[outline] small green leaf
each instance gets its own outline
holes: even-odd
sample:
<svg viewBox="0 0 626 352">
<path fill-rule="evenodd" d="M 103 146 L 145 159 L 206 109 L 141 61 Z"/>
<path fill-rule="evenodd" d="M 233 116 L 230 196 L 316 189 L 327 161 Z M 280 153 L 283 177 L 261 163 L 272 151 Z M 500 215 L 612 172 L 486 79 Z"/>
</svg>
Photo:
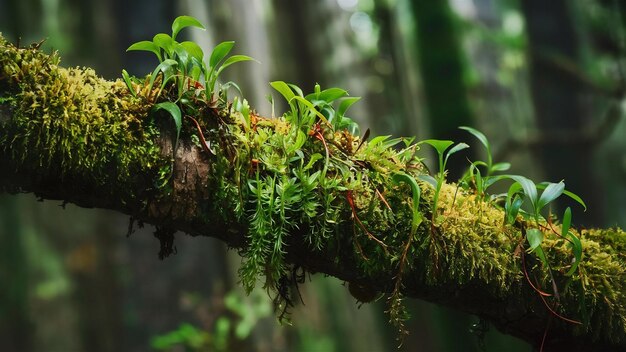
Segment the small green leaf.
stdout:
<svg viewBox="0 0 626 352">
<path fill-rule="evenodd" d="M 135 43 L 128 47 L 126 51 L 145 51 L 152 52 L 158 57 L 159 61 L 161 61 L 161 57 L 160 50 L 156 44 L 150 41 L 141 41 L 136 43 Z"/>
<path fill-rule="evenodd" d="M 526 236 L 526 237 L 529 244 L 530 245 L 529 252 L 533 252 L 536 248 L 540 246 L 543 240 L 543 232 L 538 229 L 534 228 L 527 229 Z"/>
<path fill-rule="evenodd" d="M 438 154 L 442 156 L 445 151 L 445 150 L 449 148 L 453 143 L 452 141 L 448 140 L 427 139 L 429 140 L 424 140 L 418 143 L 425 143 L 430 145 L 434 148 L 435 148 Z"/>
<path fill-rule="evenodd" d="M 329 103 L 330 103 L 340 98 L 344 97 L 348 95 L 348 91 L 338 88 L 331 88 L 321 91 L 318 98 Z"/>
<path fill-rule="evenodd" d="M 252 61 L 259 62 L 253 58 L 249 56 L 243 55 L 233 55 L 224 61 L 224 62 L 220 67 L 217 72 L 218 77 L 219 75 L 224 69 L 233 64 L 238 62 L 247 61 Z"/>
<path fill-rule="evenodd" d="M 505 204 L 506 222 L 508 224 L 512 224 L 514 223 L 516 219 L 522 204 L 523 204 L 523 199 L 518 196 L 515 196 L 512 200 L 508 201 Z"/>
<path fill-rule="evenodd" d="M 579 238 L 572 233 L 568 231 L 568 236 L 572 242 L 571 241 L 572 250 L 574 253 L 574 262 L 571 267 L 569 271 L 565 274 L 566 276 L 570 276 L 574 274 L 576 270 L 582 259 L 583 250 L 582 245 L 582 244 Z"/>
<path fill-rule="evenodd" d="M 337 115 L 343 117 L 348 109 L 355 103 L 361 99 L 360 97 L 348 97 L 350 98 L 343 99 L 339 105 L 339 106 L 337 110 Z"/>
<path fill-rule="evenodd" d="M 580 204 L 582 206 L 583 206 L 585 212 L 587 209 L 586 205 L 584 202 L 579 196 L 572 192 L 564 189 L 563 194 L 569 197 L 573 200 Z M 548 187 L 551 183 L 547 182 L 542 182 L 536 185 L 538 189 L 544 189 Z"/>
<path fill-rule="evenodd" d="M 503 162 L 501 163 L 497 163 L 492 166 L 491 171 L 494 172 L 505 171 L 510 169 L 511 165 L 511 164 L 507 162 Z"/>
<path fill-rule="evenodd" d="M 448 158 L 453 154 L 462 150 L 469 148 L 469 147 L 470 146 L 465 143 L 458 143 L 447 152 L 444 162 L 444 164 L 447 164 Z"/>
<path fill-rule="evenodd" d="M 204 55 L 203 51 L 200 47 L 199 45 L 194 42 L 190 41 L 185 41 L 179 44 L 181 45 L 189 54 L 200 62 L 202 62 Z"/>
<path fill-rule="evenodd" d="M 419 175 L 418 178 L 421 181 L 423 181 L 427 183 L 433 187 L 433 188 L 437 189 L 438 183 L 438 182 L 435 178 L 430 175 Z"/>
<path fill-rule="evenodd" d="M 569 206 L 565 211 L 563 216 L 562 225 L 562 229 L 561 233 L 563 237 L 567 237 L 571 223 L 572 213 L 571 214 L 571 209 Z"/>
<path fill-rule="evenodd" d="M 384 149 L 388 149 L 393 147 L 402 142 L 403 142 L 403 138 L 401 137 L 383 141 L 381 144 L 381 148 Z"/>
<path fill-rule="evenodd" d="M 122 71 L 122 76 L 127 86 L 133 97 L 136 97 L 136 93 L 132 85 L 129 74 L 128 73 L 124 68 Z"/>
<path fill-rule="evenodd" d="M 299 96 L 304 98 L 303 91 L 302 92 L 301 88 L 294 84 L 290 83 L 288 83 L 288 86 Z"/>
<path fill-rule="evenodd" d="M 173 21 L 172 26 L 172 38 L 175 39 L 178 34 L 183 28 L 190 27 L 195 27 L 204 30 L 205 28 L 196 18 L 189 16 L 179 16 Z"/>
<path fill-rule="evenodd" d="M 174 121 L 177 133 L 176 137 L 176 141 L 178 141 L 179 136 L 182 125 L 182 114 L 180 109 L 175 103 L 171 102 L 164 102 L 154 105 L 153 111 L 165 110 L 170 114 Z"/>
<path fill-rule="evenodd" d="M 464 130 L 465 130 L 472 134 L 473 135 L 486 147 L 489 152 L 490 150 L 490 146 L 487 137 L 481 132 L 471 127 L 463 126 L 462 126 L 458 128 Z"/>
<path fill-rule="evenodd" d="M 381 135 L 374 137 L 368 144 L 369 147 L 373 147 L 383 142 L 391 137 L 391 135 Z"/>
<path fill-rule="evenodd" d="M 215 69 L 220 62 L 225 58 L 232 49 L 235 43 L 234 41 L 226 41 L 217 45 L 213 50 L 209 60 L 209 65 L 211 69 Z"/>
<path fill-rule="evenodd" d="M 165 58 L 172 58 L 174 51 L 174 45 L 175 41 L 168 35 L 163 33 L 158 33 L 160 34 L 156 34 L 153 38 L 153 43 L 158 47 L 164 50 L 167 55 Z"/>
<path fill-rule="evenodd" d="M 401 172 L 393 175 L 392 179 L 397 185 L 401 182 L 408 183 L 412 190 L 412 198 L 413 202 L 412 207 L 412 213 L 411 236 L 415 235 L 417 229 L 422 222 L 423 218 L 422 214 L 419 210 L 420 199 L 421 195 L 421 190 L 417 182 L 414 177 L 405 173 Z"/>
<path fill-rule="evenodd" d="M 517 175 L 508 175 L 508 177 L 520 184 L 523 190 L 525 195 L 529 198 L 534 209 L 536 210 L 537 200 L 537 187 L 533 181 L 523 176 Z"/>
<path fill-rule="evenodd" d="M 536 212 L 539 212 L 544 207 L 551 202 L 558 198 L 563 192 L 565 188 L 565 184 L 562 181 L 558 183 L 549 183 L 547 187 L 543 191 L 536 205 Z"/>
<path fill-rule="evenodd" d="M 309 110 L 313 112 L 324 122 L 328 125 L 330 124 L 323 114 L 316 109 L 315 108 L 311 102 L 300 96 L 295 96 L 291 99 L 296 101 L 300 103 L 301 103 L 306 106 Z"/>
<path fill-rule="evenodd" d="M 564 190 L 563 193 L 564 194 L 569 197 L 583 206 L 585 212 L 587 209 L 587 208 L 585 203 L 579 196 L 572 192 L 567 190 Z"/>
<path fill-rule="evenodd" d="M 175 61 L 170 59 L 166 59 L 155 68 L 151 76 L 149 84 L 149 90 L 151 91 L 153 87 L 154 82 L 159 72 L 163 72 L 164 76 L 163 83 L 164 84 L 167 82 L 169 74 L 167 73 L 175 66 L 179 64 Z"/>
<path fill-rule="evenodd" d="M 274 81 L 269 84 L 276 90 L 289 102 L 295 97 L 295 95 L 291 89 L 285 82 L 281 81 Z"/>
</svg>

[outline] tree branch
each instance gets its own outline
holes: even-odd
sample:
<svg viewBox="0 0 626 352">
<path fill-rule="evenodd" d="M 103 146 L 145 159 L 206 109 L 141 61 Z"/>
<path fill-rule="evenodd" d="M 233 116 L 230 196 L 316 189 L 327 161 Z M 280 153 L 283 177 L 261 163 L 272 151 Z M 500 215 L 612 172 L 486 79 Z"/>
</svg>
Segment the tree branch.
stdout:
<svg viewBox="0 0 626 352">
<path fill-rule="evenodd" d="M 372 141 L 356 149 L 361 141 L 345 132 L 329 131 L 322 126 L 303 134 L 306 139 L 297 151 L 288 152 L 302 135 L 285 119 L 266 119 L 253 114 L 248 124 L 228 105 L 200 104 L 196 112 L 202 134 L 209 146 L 193 142 L 198 130 L 190 118 L 184 120 L 180 143 L 174 143 L 167 117 L 149 113 L 154 103 L 145 85 L 138 84 L 139 97 L 133 97 L 121 81 L 109 82 L 98 78 L 91 69 L 61 69 L 57 55 L 45 55 L 36 48 L 19 49 L 0 39 L 0 191 L 11 193 L 31 192 L 44 199 L 57 199 L 83 206 L 113 209 L 157 226 L 165 234 L 178 229 L 191 235 L 216 237 L 243 253 L 247 264 L 256 259 L 251 251 L 259 241 L 270 242 L 268 252 L 277 245 L 284 257 L 261 252 L 259 264 L 269 271 L 279 268 L 279 277 L 296 268 L 335 276 L 365 291 L 419 298 L 475 314 L 488 320 L 503 332 L 517 336 L 538 347 L 549 324 L 544 350 L 598 351 L 626 349 L 626 234 L 619 229 L 583 230 L 579 233 L 586 254 L 574 276 L 564 276 L 573 263 L 569 244 L 543 223 L 544 238 L 543 245 L 551 263 L 553 280 L 534 255 L 526 254 L 524 234 L 529 223 L 519 217 L 515 225 L 503 225 L 504 213 L 497 207 L 452 184 L 443 185 L 434 217 L 432 205 L 433 189 L 421 183 L 422 199 L 418 209 L 413 208 L 410 188 L 392 181 L 392 175 L 402 172 L 415 177 L 422 173 L 410 149 L 400 152 Z M 283 222 L 280 233 L 258 233 L 259 203 L 267 196 L 277 211 L 269 215 L 272 221 Z M 312 208 L 303 210 L 303 199 L 289 203 L 288 189 L 293 186 L 300 198 L 311 197 Z M 412 229 L 414 209 L 424 217 L 414 234 Z M 267 276 L 270 285 L 279 290 L 286 285 Z M 305 193 L 303 180 L 310 180 L 315 187 Z M 401 277 L 397 277 L 399 266 L 404 265 Z M 559 316 L 584 323 L 567 322 Z"/>
</svg>

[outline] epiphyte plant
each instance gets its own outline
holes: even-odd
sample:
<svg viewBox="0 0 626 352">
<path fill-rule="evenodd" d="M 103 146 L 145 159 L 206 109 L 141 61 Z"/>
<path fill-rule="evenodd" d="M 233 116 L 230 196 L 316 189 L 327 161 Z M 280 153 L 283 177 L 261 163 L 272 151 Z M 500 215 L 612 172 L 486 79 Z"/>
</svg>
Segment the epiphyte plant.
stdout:
<svg viewBox="0 0 626 352">
<path fill-rule="evenodd" d="M 297 126 L 301 126 L 308 129 L 314 124 L 316 117 L 336 131 L 346 129 L 354 135 L 358 134 L 358 125 L 351 119 L 345 116 L 346 111 L 361 98 L 359 97 L 348 97 L 348 91 L 338 88 L 329 88 L 322 90 L 319 84 L 315 84 L 314 92 L 304 96 L 303 92 L 298 86 L 281 81 L 274 81 L 269 84 L 282 95 L 288 101 L 292 113 L 288 114 L 288 120 L 292 120 Z M 337 109 L 334 108 L 333 103 L 341 99 L 341 101 Z"/>
<path fill-rule="evenodd" d="M 441 188 L 445 181 L 446 166 L 449 158 L 452 154 L 470 147 L 465 143 L 458 143 L 448 150 L 448 148 L 454 144 L 454 142 L 447 140 L 428 139 L 420 142 L 417 144 L 425 143 L 431 146 L 436 150 L 438 157 L 438 172 L 435 177 L 428 175 L 421 175 L 419 178 L 431 185 L 435 188 L 435 192 L 433 200 L 432 221 L 433 219 L 433 225 L 437 219 L 437 213 L 438 201 Z"/>
<path fill-rule="evenodd" d="M 132 44 L 126 51 L 146 51 L 154 53 L 159 60 L 159 64 L 152 73 L 150 83 L 150 89 L 160 71 L 163 75 L 162 87 L 170 79 L 174 79 L 177 84 L 179 97 L 188 89 L 199 88 L 204 91 L 206 100 L 210 101 L 214 92 L 218 77 L 223 70 L 237 62 L 255 60 L 251 57 L 246 55 L 234 55 L 227 58 L 235 43 L 234 41 L 226 41 L 219 44 L 212 51 L 207 64 L 204 59 L 204 53 L 200 46 L 192 41 L 177 42 L 176 38 L 180 31 L 188 26 L 204 30 L 205 28 L 198 20 L 190 16 L 179 16 L 172 22 L 172 34 L 159 33 L 154 36 L 152 41 L 142 41 Z M 204 80 L 204 85 L 200 84 L 200 79 Z"/>
<path fill-rule="evenodd" d="M 168 83 L 171 81 L 177 92 L 175 101 L 166 101 L 154 105 L 152 112 L 164 110 L 170 114 L 175 124 L 176 130 L 176 146 L 182 126 L 182 118 L 183 114 L 178 103 L 191 106 L 190 102 L 202 97 L 209 104 L 213 103 L 214 93 L 218 78 L 222 71 L 233 64 L 238 62 L 255 60 L 251 57 L 244 55 L 234 55 L 227 57 L 234 45 L 235 41 L 226 41 L 219 44 L 214 48 L 208 60 L 208 66 L 205 61 L 204 52 L 198 44 L 192 41 L 178 42 L 176 39 L 181 30 L 188 27 L 204 30 L 205 28 L 196 18 L 189 16 L 179 16 L 173 21 L 171 35 L 164 33 L 157 33 L 151 41 L 144 40 L 132 44 L 126 51 L 145 51 L 154 53 L 159 61 L 159 63 L 150 75 L 148 86 L 148 99 L 152 94 L 153 87 L 160 73 L 162 79 L 160 86 L 153 99 L 158 99 Z M 133 96 L 137 96 L 132 79 L 126 70 L 122 70 L 122 76 L 129 90 Z M 199 83 L 202 79 L 204 84 Z"/>
</svg>

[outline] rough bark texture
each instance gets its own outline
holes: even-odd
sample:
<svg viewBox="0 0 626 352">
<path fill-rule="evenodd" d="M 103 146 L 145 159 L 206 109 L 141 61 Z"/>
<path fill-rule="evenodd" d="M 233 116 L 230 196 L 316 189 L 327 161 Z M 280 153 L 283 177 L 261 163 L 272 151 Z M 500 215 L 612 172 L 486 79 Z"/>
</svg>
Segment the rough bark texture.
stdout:
<svg viewBox="0 0 626 352">
<path fill-rule="evenodd" d="M 597 351 L 626 350 L 626 233 L 617 229 L 579 231 L 585 252 L 583 262 L 573 277 L 564 276 L 573 262 L 568 244 L 550 231 L 550 224 L 541 224 L 546 234 L 543 244 L 552 266 L 553 280 L 533 256 L 525 253 L 524 232 L 529 223 L 520 218 L 515 225 L 503 225 L 503 211 L 452 184 L 443 185 L 435 217 L 432 208 L 433 190 L 421 183 L 423 222 L 411 238 L 411 189 L 390 181 L 400 171 L 416 175 L 423 171 L 402 164 L 396 151 L 366 145 L 356 149 L 357 139 L 342 147 L 346 134 L 337 132 L 326 136 L 325 144 L 311 134 L 302 146 L 303 166 L 315 152 L 324 154 L 327 141 L 333 163 L 351 166 L 343 171 L 329 167 L 325 177 L 339 180 L 342 171 L 348 174 L 345 188 L 335 188 L 332 205 L 340 217 L 331 223 L 331 236 L 319 238 L 313 217 L 323 217 L 327 209 L 315 209 L 319 215 L 287 214 L 298 221 L 283 237 L 284 259 L 289 268 L 324 273 L 347 281 L 362 291 L 392 293 L 398 287 L 404 296 L 424 299 L 478 315 L 502 330 L 538 346 L 549 325 L 544 350 Z M 253 126 L 242 127 L 236 114 L 209 107 L 200 110 L 202 129 L 209 145 L 204 149 L 191 141 L 197 130 L 186 118 L 180 142 L 173 143 L 166 121 L 159 129 L 150 117 L 150 93 L 140 90 L 138 99 L 132 97 L 123 82 L 106 82 L 87 69 L 65 69 L 58 66 L 58 58 L 40 53 L 36 48 L 18 49 L 0 39 L 0 191 L 11 193 L 32 192 L 43 199 L 56 199 L 82 206 L 113 209 L 157 226 L 164 256 L 172 251 L 173 229 L 191 234 L 216 237 L 247 255 L 246 248 L 260 235 L 251 233 L 254 209 L 247 182 L 260 175 L 278 179 L 283 171 L 278 162 L 263 158 L 271 146 L 249 142 L 260 134 L 267 133 L 266 144 L 273 134 L 286 139 L 291 127 L 282 119 L 271 120 L 253 116 Z M 550 292 L 553 281 L 559 289 L 559 297 L 541 297 L 529 282 Z M 584 320 L 584 324 L 570 323 L 549 312 L 543 299 L 559 314 L 575 320 Z M 380 238 L 387 246 L 384 250 L 372 237 Z M 401 286 L 396 279 L 403 266 Z"/>
</svg>

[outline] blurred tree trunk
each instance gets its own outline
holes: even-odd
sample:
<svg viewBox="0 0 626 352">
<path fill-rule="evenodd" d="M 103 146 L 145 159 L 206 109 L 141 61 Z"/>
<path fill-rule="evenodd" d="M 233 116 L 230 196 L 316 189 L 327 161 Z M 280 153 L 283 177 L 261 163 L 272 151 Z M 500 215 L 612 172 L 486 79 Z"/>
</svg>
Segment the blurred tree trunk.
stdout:
<svg viewBox="0 0 626 352">
<path fill-rule="evenodd" d="M 20 218 L 17 212 L 14 198 L 1 197 L 0 202 L 0 349 L 7 351 L 31 351 L 33 346 L 33 326 L 29 316 L 28 302 L 29 298 L 29 275 L 27 259 L 23 243 L 24 237 L 21 229 Z"/>
<path fill-rule="evenodd" d="M 459 126 L 470 126 L 474 125 L 465 79 L 466 74 L 464 66 L 464 60 L 455 16 L 451 9 L 447 0 L 412 0 L 412 13 L 416 24 L 417 60 L 419 64 L 427 109 L 427 113 L 432 138 L 453 140 L 458 142 L 471 140 L 465 132 L 458 129 Z M 458 179 L 467 167 L 467 157 L 472 154 L 468 149 L 461 155 L 455 158 L 448 164 L 449 174 L 452 179 Z"/>
<path fill-rule="evenodd" d="M 541 162 L 548 181 L 555 182 L 565 179 L 566 187 L 580 195 L 586 202 L 589 210 L 585 213 L 578 214 L 581 224 L 598 226 L 603 223 L 602 185 L 597 181 L 592 168 L 594 155 L 594 146 L 582 140 L 570 140 L 567 144 L 552 143 L 550 139 L 552 135 L 566 136 L 570 133 L 572 139 L 591 125 L 584 104 L 585 95 L 590 93 L 579 78 L 565 67 L 569 64 L 579 64 L 580 40 L 573 21 L 571 3 L 565 0 L 526 0 L 521 2 L 523 12 L 526 18 L 530 50 L 529 54 L 531 75 L 531 89 L 537 128 L 543 139 L 535 151 L 538 158 Z M 565 173 L 567 169 L 576 172 Z"/>
</svg>

